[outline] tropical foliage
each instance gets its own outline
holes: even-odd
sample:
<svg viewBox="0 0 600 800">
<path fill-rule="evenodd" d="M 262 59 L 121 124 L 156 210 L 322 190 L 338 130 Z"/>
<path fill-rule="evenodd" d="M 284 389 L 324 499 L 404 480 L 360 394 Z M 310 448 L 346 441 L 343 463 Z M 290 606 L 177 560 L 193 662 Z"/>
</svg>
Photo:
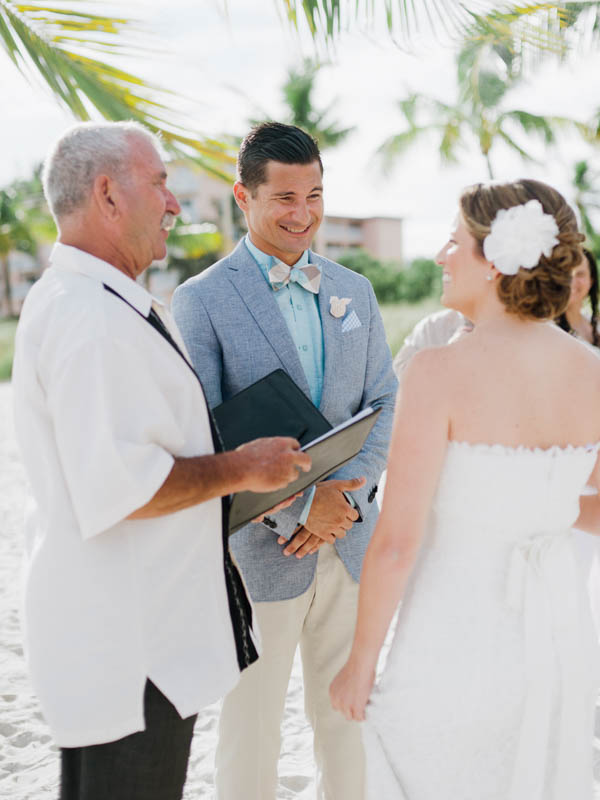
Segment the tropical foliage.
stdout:
<svg viewBox="0 0 600 800">
<path fill-rule="evenodd" d="M 464 42 L 456 57 L 457 99 L 451 104 L 432 97 L 412 93 L 397 104 L 405 125 L 401 132 L 390 137 L 382 144 L 381 151 L 388 162 L 425 136 L 437 135 L 439 153 L 444 162 L 457 162 L 474 140 L 486 164 L 489 177 L 493 179 L 492 149 L 502 143 L 528 161 L 534 160 L 534 156 L 519 139 L 518 133 L 524 134 L 524 139 L 538 138 L 546 145 L 553 145 L 559 129 L 572 129 L 591 141 L 594 137 L 593 127 L 585 122 L 558 116 L 545 116 L 510 106 L 510 95 L 522 83 L 525 73 L 522 43 L 516 35 L 490 34 L 478 39 L 469 38 Z"/>
<path fill-rule="evenodd" d="M 43 195 L 39 167 L 30 179 L 13 181 L 8 187 L 0 190 L 0 264 L 1 286 L 0 294 L 3 298 L 2 311 L 6 316 L 13 316 L 15 312 L 12 297 L 12 284 L 10 272 L 10 255 L 15 251 L 23 252 L 35 257 L 40 242 L 52 240 L 57 233 L 52 218 L 47 209 Z"/>
<path fill-rule="evenodd" d="M 113 16 L 93 13 L 87 0 L 56 0 L 51 4 L 38 0 L 23 3 L 16 0 L 0 0 L 0 45 L 15 67 L 28 77 L 41 79 L 64 107 L 68 108 L 77 119 L 88 120 L 93 108 L 107 119 L 135 119 L 160 132 L 166 142 L 180 154 L 190 156 L 205 169 L 228 178 L 234 162 L 232 144 L 203 137 L 187 129 L 186 123 L 174 109 L 176 98 L 173 93 L 148 83 L 138 75 L 124 68 L 123 63 L 130 57 L 149 58 L 157 49 L 140 43 L 141 25 L 125 15 Z M 493 3 L 484 1 L 440 0 L 381 0 L 377 3 L 372 0 L 276 0 L 293 26 L 304 18 L 313 36 L 331 43 L 343 27 L 355 24 L 361 27 L 373 26 L 380 17 L 392 36 L 406 45 L 416 30 L 426 30 L 477 39 L 492 35 L 496 39 L 518 39 L 520 45 L 534 52 L 548 48 L 561 52 L 567 47 L 564 30 L 575 30 L 581 19 L 592 36 L 600 34 L 600 2 L 524 2 L 494 10 Z M 308 89 L 299 85 L 289 90 L 299 96 Z M 326 125 L 322 119 L 315 122 L 326 130 Z"/>
<path fill-rule="evenodd" d="M 221 176 L 227 176 L 235 159 L 229 145 L 199 136 L 189 131 L 178 113 L 174 110 L 176 97 L 173 93 L 149 83 L 120 65 L 131 57 L 148 58 L 154 55 L 151 47 L 139 44 L 140 24 L 126 17 L 105 16 L 90 12 L 88 0 L 56 0 L 50 5 L 39 0 L 23 3 L 12 0 L 0 0 L 0 45 L 16 68 L 29 78 L 42 79 L 62 105 L 71 111 L 77 119 L 88 120 L 94 108 L 103 117 L 113 120 L 133 119 L 141 122 L 162 135 L 164 142 L 178 153 L 192 158 L 208 171 Z"/>
<path fill-rule="evenodd" d="M 335 102 L 330 103 L 327 108 L 319 109 L 315 107 L 313 99 L 316 78 L 321 66 L 316 60 L 306 59 L 300 67 L 290 69 L 283 87 L 283 94 L 285 103 L 289 111 L 287 122 L 302 128 L 317 140 L 321 150 L 336 146 L 342 142 L 354 128 L 341 128 L 338 123 L 330 119 L 331 112 Z"/>
<path fill-rule="evenodd" d="M 221 257 L 223 248 L 223 236 L 212 223 L 199 223 L 185 224 L 178 218 L 175 228 L 170 232 L 168 242 L 168 268 L 177 271 L 180 283 L 211 265 Z"/>
<path fill-rule="evenodd" d="M 478 39 L 492 35 L 495 39 L 516 37 L 534 53 L 547 50 L 564 54 L 569 45 L 565 38 L 565 31 L 584 28 L 586 36 L 598 37 L 600 33 L 600 4 L 594 0 L 551 2 L 536 2 L 532 0 L 499 3 L 492 0 L 443 0 L 421 0 L 417 3 L 411 0 L 299 0 L 281 0 L 291 25 L 298 27 L 303 19 L 315 39 L 331 45 L 342 31 L 356 25 L 370 32 L 379 25 L 384 26 L 392 38 L 404 47 L 411 47 L 411 38 L 417 32 L 433 32 L 436 36 L 459 40 L 467 38 Z"/>
<path fill-rule="evenodd" d="M 588 162 L 584 160 L 575 164 L 573 183 L 576 191 L 575 202 L 580 214 L 581 226 L 587 238 L 587 245 L 600 259 L 600 170 L 591 168 Z"/>
<path fill-rule="evenodd" d="M 338 259 L 341 264 L 365 276 L 370 280 L 379 303 L 394 303 L 401 302 L 414 303 L 433 296 L 438 297 L 441 292 L 441 271 L 434 261 L 421 258 L 416 259 L 403 269 L 397 263 L 380 261 L 361 249 L 354 249 L 341 254 Z"/>
<path fill-rule="evenodd" d="M 36 251 L 36 243 L 20 214 L 12 191 L 2 189 L 0 193 L 0 270 L 2 283 L 3 301 L 2 313 L 8 316 L 14 316 L 14 310 L 12 300 L 12 288 L 10 276 L 9 256 L 15 250 L 32 254 Z"/>
<path fill-rule="evenodd" d="M 14 353 L 14 340 L 17 322 L 13 319 L 0 320 L 0 381 L 9 380 L 11 376 Z"/>
<path fill-rule="evenodd" d="M 339 144 L 355 129 L 352 127 L 343 128 L 336 120 L 331 119 L 332 110 L 336 102 L 335 100 L 329 103 L 326 108 L 318 109 L 314 103 L 315 82 L 320 71 L 326 66 L 311 58 L 305 58 L 300 65 L 289 69 L 281 91 L 284 105 L 287 110 L 286 116 L 277 119 L 283 122 L 300 127 L 317 140 L 321 151 Z M 253 125 L 275 118 L 261 108 L 249 122 Z"/>
</svg>

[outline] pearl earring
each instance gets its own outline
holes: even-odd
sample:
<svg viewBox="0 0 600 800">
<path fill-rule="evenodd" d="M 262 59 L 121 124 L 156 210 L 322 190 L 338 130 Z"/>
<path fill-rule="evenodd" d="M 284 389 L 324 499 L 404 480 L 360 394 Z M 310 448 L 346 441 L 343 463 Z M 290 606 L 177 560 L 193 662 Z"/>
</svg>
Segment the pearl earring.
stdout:
<svg viewBox="0 0 600 800">
<path fill-rule="evenodd" d="M 492 281 L 493 279 L 493 275 L 491 274 L 487 274 L 486 279 L 488 281 Z"/>
</svg>

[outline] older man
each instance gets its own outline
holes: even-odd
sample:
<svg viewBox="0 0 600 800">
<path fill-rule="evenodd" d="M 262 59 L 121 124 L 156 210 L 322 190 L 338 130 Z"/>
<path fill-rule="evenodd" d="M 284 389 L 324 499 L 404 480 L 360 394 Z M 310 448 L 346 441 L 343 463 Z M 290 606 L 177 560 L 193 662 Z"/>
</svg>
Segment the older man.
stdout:
<svg viewBox="0 0 600 800">
<path fill-rule="evenodd" d="M 44 165 L 44 191 L 60 232 L 49 267 L 27 297 L 17 332 L 14 384 L 17 433 L 36 503 L 28 521 L 25 603 L 26 648 L 33 681 L 45 715 L 61 751 L 61 800 L 174 800 L 182 795 L 195 714 L 235 685 L 241 670 L 257 658 L 251 627 L 252 610 L 226 544 L 220 497 L 241 490 L 265 491 L 285 485 L 310 463 L 292 439 L 258 440 L 234 452 L 215 454 L 216 442 L 201 387 L 177 331 L 164 309 L 135 280 L 153 260 L 165 257 L 168 228 L 181 209 L 166 185 L 166 171 L 153 136 L 133 123 L 77 124 L 58 141 Z"/>
</svg>

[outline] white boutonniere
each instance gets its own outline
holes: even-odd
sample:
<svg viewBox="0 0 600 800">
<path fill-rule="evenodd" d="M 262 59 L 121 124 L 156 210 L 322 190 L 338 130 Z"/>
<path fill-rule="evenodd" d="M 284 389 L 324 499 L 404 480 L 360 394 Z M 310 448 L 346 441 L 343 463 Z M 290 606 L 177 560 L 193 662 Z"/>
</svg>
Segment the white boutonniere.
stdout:
<svg viewBox="0 0 600 800">
<path fill-rule="evenodd" d="M 331 315 L 335 318 L 339 318 L 343 317 L 346 312 L 347 305 L 351 302 L 351 298 L 339 298 L 336 296 L 330 296 L 330 311 Z"/>
</svg>

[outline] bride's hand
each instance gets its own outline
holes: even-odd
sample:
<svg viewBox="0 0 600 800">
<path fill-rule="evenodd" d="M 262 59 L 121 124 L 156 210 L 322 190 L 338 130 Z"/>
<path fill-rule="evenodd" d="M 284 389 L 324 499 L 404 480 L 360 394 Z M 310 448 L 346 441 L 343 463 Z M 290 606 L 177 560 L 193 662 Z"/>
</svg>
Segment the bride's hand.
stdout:
<svg viewBox="0 0 600 800">
<path fill-rule="evenodd" d="M 363 721 L 365 717 L 365 710 L 375 679 L 375 669 L 366 671 L 360 669 L 348 661 L 331 683 L 329 692 L 333 709 L 341 712 L 348 720 Z"/>
</svg>

